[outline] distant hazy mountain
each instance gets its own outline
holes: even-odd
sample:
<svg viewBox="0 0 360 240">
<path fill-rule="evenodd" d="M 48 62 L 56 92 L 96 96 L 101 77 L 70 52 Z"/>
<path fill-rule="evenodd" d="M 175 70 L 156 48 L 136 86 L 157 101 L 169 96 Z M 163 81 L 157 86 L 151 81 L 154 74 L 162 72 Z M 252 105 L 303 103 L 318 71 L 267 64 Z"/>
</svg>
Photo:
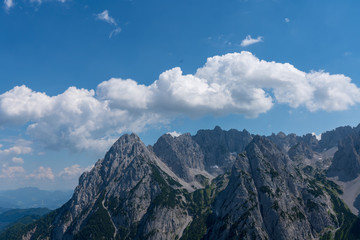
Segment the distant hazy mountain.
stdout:
<svg viewBox="0 0 360 240">
<path fill-rule="evenodd" d="M 28 188 L 22 188 L 14 190 L 6 190 L 0 191 L 0 213 L 2 208 L 6 209 L 15 208 L 22 208 L 20 209 L 29 208 L 37 208 L 42 207 L 44 208 L 55 209 L 59 207 L 68 201 L 71 197 L 73 193 L 73 190 L 63 191 L 53 191 L 41 190 L 37 188 L 30 187 Z"/>
<path fill-rule="evenodd" d="M 264 137 L 237 130 L 224 131 L 217 127 L 213 130 L 200 130 L 194 137 L 187 133 L 177 137 L 165 134 L 152 146 L 146 147 L 136 134 L 125 135 L 118 139 L 102 159 L 98 161 L 90 172 L 85 172 L 80 178 L 79 183 L 70 201 L 41 219 L 24 227 L 14 226 L 0 235 L 0 239 L 181 239 L 309 239 L 360 239 L 360 221 L 350 210 L 341 198 L 343 191 L 337 184 L 326 177 L 326 169 L 334 169 L 331 176 L 340 177 L 336 173 L 344 174 L 343 168 L 354 167 L 353 160 L 349 161 L 351 165 L 335 163 L 343 159 L 336 157 L 333 163 L 333 157 L 343 153 L 355 152 L 351 159 L 358 154 L 358 139 L 353 137 L 348 141 L 349 136 L 358 133 L 357 128 L 345 127 L 324 133 L 324 139 L 319 140 L 311 134 L 301 136 L 280 134 Z M 359 175 L 358 168 L 351 172 L 355 177 Z M 349 148 L 343 145 L 349 141 L 353 143 Z"/>
</svg>

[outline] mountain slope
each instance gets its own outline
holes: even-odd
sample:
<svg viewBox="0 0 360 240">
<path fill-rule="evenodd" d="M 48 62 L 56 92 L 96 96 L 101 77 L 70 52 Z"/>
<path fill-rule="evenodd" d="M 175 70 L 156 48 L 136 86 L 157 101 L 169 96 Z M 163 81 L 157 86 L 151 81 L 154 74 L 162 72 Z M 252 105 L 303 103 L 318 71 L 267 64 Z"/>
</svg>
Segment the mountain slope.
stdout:
<svg viewBox="0 0 360 240">
<path fill-rule="evenodd" d="M 206 236 L 210 239 L 228 239 L 237 236 L 245 238 L 268 239 L 290 239 L 310 239 L 316 237 L 327 228 L 336 228 L 338 223 L 332 218 L 330 213 L 334 213 L 328 200 L 329 196 L 318 187 L 313 178 L 304 174 L 293 166 L 290 159 L 276 148 L 269 140 L 257 136 L 247 147 L 245 152 L 239 155 L 238 161 L 234 165 L 227 188 L 217 196 L 214 210 L 217 220 L 212 229 Z M 312 187 L 316 188 L 319 192 L 314 193 Z M 310 181 L 314 186 L 309 186 Z"/>
<path fill-rule="evenodd" d="M 333 236 L 337 239 L 349 239 L 356 236 L 357 219 L 339 198 L 341 191 L 336 184 L 326 179 L 321 170 L 306 166 L 295 159 L 290 158 L 284 147 L 280 147 L 267 138 L 251 135 L 245 130 L 241 132 L 236 130 L 224 131 L 217 127 L 213 130 L 201 130 L 194 137 L 187 134 L 177 137 L 163 135 L 153 147 L 146 147 L 135 134 L 122 136 L 110 149 L 102 160 L 98 161 L 92 170 L 82 175 L 72 198 L 64 205 L 44 218 L 21 229 L 11 229 L 0 236 L 0 239 L 193 239 L 314 239 Z M 308 146 L 317 154 L 314 144 L 308 139 L 292 137 L 294 141 L 289 144 L 290 149 L 299 143 L 304 145 L 294 152 L 301 155 Z"/>
</svg>

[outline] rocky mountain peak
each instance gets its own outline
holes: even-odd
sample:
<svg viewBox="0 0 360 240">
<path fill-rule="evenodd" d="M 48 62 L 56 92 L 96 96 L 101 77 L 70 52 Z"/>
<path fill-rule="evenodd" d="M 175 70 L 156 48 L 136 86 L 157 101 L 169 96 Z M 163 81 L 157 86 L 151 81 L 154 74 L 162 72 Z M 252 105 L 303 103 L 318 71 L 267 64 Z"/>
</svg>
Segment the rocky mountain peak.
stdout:
<svg viewBox="0 0 360 240">
<path fill-rule="evenodd" d="M 140 139 L 136 134 L 132 133 L 130 134 L 125 134 L 120 137 L 112 146 L 109 150 L 106 155 L 108 154 L 121 152 L 123 154 L 129 154 L 133 152 L 134 151 L 139 150 L 139 148 L 143 148 L 144 145 Z"/>
<path fill-rule="evenodd" d="M 294 145 L 298 143 L 299 139 L 299 137 L 294 134 L 290 134 L 286 135 L 285 133 L 281 132 L 279 132 L 279 133 L 275 135 L 274 133 L 271 135 L 267 137 L 267 138 L 278 146 L 282 151 L 286 152 Z"/>
<path fill-rule="evenodd" d="M 184 134 L 177 137 L 173 137 L 168 134 L 163 134 L 153 146 L 153 150 L 157 157 L 158 157 L 178 176 L 188 182 L 191 182 L 195 180 L 195 176 L 194 171 L 199 172 L 203 171 L 205 169 L 204 162 L 204 155 L 200 147 L 193 139 L 190 134 Z"/>
<path fill-rule="evenodd" d="M 223 130 L 219 127 L 215 127 L 215 130 L 199 130 L 196 135 L 192 137 L 195 142 L 199 145 L 202 150 L 204 154 L 204 165 L 207 171 L 216 174 L 222 173 L 231 167 L 238 153 L 242 152 L 245 148 L 252 140 L 252 136 L 247 130 L 240 131 L 233 129 L 227 131 Z"/>
<path fill-rule="evenodd" d="M 321 147 L 325 149 L 329 149 L 338 145 L 339 141 L 348 136 L 359 132 L 360 130 L 359 126 L 354 128 L 353 128 L 349 126 L 342 126 L 344 127 L 339 127 L 333 130 L 329 131 L 327 131 L 321 135 L 321 139 L 319 143 Z"/>
<path fill-rule="evenodd" d="M 255 135 L 250 143 L 247 147 L 248 148 L 249 146 L 256 145 L 260 148 L 261 148 L 263 152 L 272 152 L 278 150 L 278 148 L 275 144 L 265 137 L 259 135 Z"/>
<path fill-rule="evenodd" d="M 256 134 L 253 139 L 248 145 L 245 150 L 250 153 L 259 154 L 261 153 L 262 155 L 267 156 L 273 156 L 277 157 L 282 154 L 281 149 L 275 144 L 271 141 L 265 137 L 257 135 Z"/>
<path fill-rule="evenodd" d="M 280 138 L 286 138 L 287 135 L 283 132 L 281 130 L 276 136 Z"/>
</svg>

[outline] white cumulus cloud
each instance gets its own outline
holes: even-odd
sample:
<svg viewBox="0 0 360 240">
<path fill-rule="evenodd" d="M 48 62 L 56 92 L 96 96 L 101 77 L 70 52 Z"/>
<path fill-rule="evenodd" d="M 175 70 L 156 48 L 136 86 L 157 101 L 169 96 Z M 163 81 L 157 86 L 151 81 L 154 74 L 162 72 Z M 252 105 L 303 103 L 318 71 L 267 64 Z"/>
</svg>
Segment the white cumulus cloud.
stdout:
<svg viewBox="0 0 360 240">
<path fill-rule="evenodd" d="M 0 178 L 13 178 L 17 176 L 21 175 L 26 172 L 25 171 L 23 167 L 19 166 L 4 166 L 1 171 Z"/>
<path fill-rule="evenodd" d="M 6 141 L 11 143 L 9 144 L 8 142 L 8 147 L 4 147 L 4 145 L 2 144 L 0 144 L 0 160 L 4 159 L 6 157 L 13 157 L 17 155 L 24 155 L 33 153 L 33 150 L 31 146 L 30 148 L 31 142 L 23 139 L 18 139 L 15 141 L 8 141 L 10 140 Z"/>
<path fill-rule="evenodd" d="M 285 104 L 292 108 L 304 107 L 312 112 L 317 111 L 343 111 L 360 102 L 360 89 L 352 82 L 350 78 L 341 74 L 332 74 L 322 71 L 303 72 L 290 64 L 261 60 L 248 51 L 239 52 L 208 58 L 204 66 L 200 68 L 193 74 L 184 74 L 178 66 L 160 74 L 159 78 L 150 85 L 143 85 L 131 79 L 112 78 L 99 84 L 95 90 L 79 89 L 75 87 L 70 87 L 64 92 L 56 96 L 49 96 L 44 93 L 36 92 L 25 86 L 16 87 L 0 95 L 0 125 L 13 124 L 27 124 L 27 133 L 34 141 L 52 149 L 61 149 L 65 148 L 75 150 L 91 149 L 106 150 L 121 133 L 129 131 L 140 132 L 148 127 L 167 123 L 179 116 L 200 117 L 206 115 L 214 115 L 241 114 L 247 117 L 256 117 L 267 112 L 276 104 Z M 63 176 L 71 170 L 75 171 L 78 167 L 73 167 L 63 171 Z M 21 154 L 14 149 L 8 150 Z"/>
<path fill-rule="evenodd" d="M 82 173 L 86 171 L 90 171 L 92 167 L 93 166 L 89 166 L 85 168 L 81 168 L 79 164 L 76 164 L 68 167 L 66 167 L 59 173 L 59 177 L 61 177 L 65 179 L 71 179 L 78 178 Z"/>
<path fill-rule="evenodd" d="M 24 155 L 33 154 L 33 150 L 30 146 L 31 142 L 21 139 L 19 139 L 15 141 L 7 140 L 3 140 L 7 143 L 5 148 L 3 144 L 0 144 L 0 164 L 4 167 L 14 164 L 23 164 L 24 162 L 23 158 L 20 157 L 20 155 Z"/>
<path fill-rule="evenodd" d="M 12 160 L 12 162 L 19 164 L 23 164 L 24 162 L 24 160 L 22 158 L 18 157 L 13 157 Z"/>
<path fill-rule="evenodd" d="M 245 39 L 243 39 L 240 45 L 243 47 L 245 47 L 253 44 L 258 43 L 263 41 L 263 37 L 261 36 L 260 36 L 256 38 L 255 39 L 250 36 L 252 35 L 247 35 Z"/>
<path fill-rule="evenodd" d="M 25 146 L 15 146 L 11 147 L 7 149 L 0 149 L 0 154 L 17 154 L 15 155 L 27 154 L 31 153 L 33 151 L 31 147 Z"/>
<path fill-rule="evenodd" d="M 55 177 L 51 168 L 47 168 L 42 166 L 40 166 L 37 170 L 30 174 L 25 177 L 30 178 L 41 180 L 54 180 L 55 178 Z"/>
<path fill-rule="evenodd" d="M 4 94 L 0 95 L 0 115 L 3 117 L 0 117 L 0 124 L 7 123 L 15 124 L 18 123 L 25 123 L 31 120 L 38 119 L 42 117 L 50 110 L 52 103 L 52 99 L 44 93 L 36 92 L 33 91 L 26 86 L 22 85 L 23 86 L 17 86 L 12 89 Z"/>
</svg>

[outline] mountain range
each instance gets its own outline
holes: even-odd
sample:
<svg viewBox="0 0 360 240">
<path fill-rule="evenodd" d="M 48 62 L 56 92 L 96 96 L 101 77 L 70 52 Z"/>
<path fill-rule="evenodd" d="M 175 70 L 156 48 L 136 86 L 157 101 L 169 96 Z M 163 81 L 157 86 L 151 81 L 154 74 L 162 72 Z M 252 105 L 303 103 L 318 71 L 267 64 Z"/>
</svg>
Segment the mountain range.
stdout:
<svg viewBox="0 0 360 240">
<path fill-rule="evenodd" d="M 71 199 L 61 207 L 51 212 L 47 216 L 21 228 L 11 228 L 0 235 L 0 239 L 356 239 L 360 239 L 358 212 L 360 188 L 360 125 L 356 127 L 342 127 L 323 133 L 320 140 L 312 134 L 302 136 L 280 133 L 269 136 L 254 135 L 245 130 L 241 131 L 233 129 L 226 131 L 217 126 L 212 130 L 199 130 L 196 135 L 185 134 L 178 136 L 164 133 L 153 146 L 146 146 L 136 134 L 125 134 L 118 139 L 102 159 L 97 162 L 91 171 L 83 173 Z"/>
</svg>

